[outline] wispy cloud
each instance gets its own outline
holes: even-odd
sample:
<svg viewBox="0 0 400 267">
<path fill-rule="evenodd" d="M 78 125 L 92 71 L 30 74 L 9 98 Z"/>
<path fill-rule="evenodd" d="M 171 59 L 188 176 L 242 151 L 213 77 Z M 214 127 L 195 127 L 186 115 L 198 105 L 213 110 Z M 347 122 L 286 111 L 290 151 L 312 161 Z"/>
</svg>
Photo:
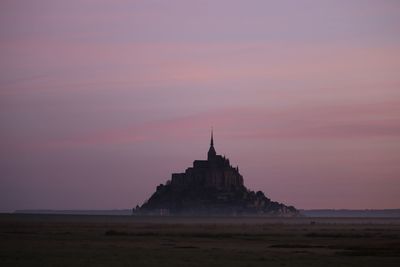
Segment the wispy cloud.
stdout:
<svg viewBox="0 0 400 267">
<path fill-rule="evenodd" d="M 46 140 L 37 140 L 27 145 L 35 149 L 53 149 L 74 148 L 84 145 L 93 145 L 98 146 L 110 144 L 125 144 L 167 140 L 195 140 L 200 138 L 198 132 L 213 125 L 221 130 L 220 135 L 225 138 L 250 140 L 257 139 L 292 139 L 296 140 L 307 139 L 332 139 L 365 138 L 378 137 L 382 138 L 389 137 L 400 137 L 400 103 L 395 101 L 362 105 L 320 106 L 300 109 L 282 110 L 272 110 L 252 108 L 235 108 L 215 110 L 199 114 L 163 120 L 151 121 L 121 128 L 108 129 L 81 134 L 61 137 L 53 136 Z"/>
</svg>

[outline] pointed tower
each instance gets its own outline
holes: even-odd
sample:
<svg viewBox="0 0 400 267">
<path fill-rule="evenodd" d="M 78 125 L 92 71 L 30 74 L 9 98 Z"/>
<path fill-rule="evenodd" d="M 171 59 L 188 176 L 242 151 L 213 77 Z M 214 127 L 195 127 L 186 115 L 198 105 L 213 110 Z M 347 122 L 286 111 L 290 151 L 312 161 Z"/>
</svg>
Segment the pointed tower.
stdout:
<svg viewBox="0 0 400 267">
<path fill-rule="evenodd" d="M 210 147 L 208 153 L 208 160 L 211 160 L 215 158 L 216 156 L 216 152 L 214 147 L 213 134 L 213 130 L 211 130 L 211 138 Z"/>
</svg>

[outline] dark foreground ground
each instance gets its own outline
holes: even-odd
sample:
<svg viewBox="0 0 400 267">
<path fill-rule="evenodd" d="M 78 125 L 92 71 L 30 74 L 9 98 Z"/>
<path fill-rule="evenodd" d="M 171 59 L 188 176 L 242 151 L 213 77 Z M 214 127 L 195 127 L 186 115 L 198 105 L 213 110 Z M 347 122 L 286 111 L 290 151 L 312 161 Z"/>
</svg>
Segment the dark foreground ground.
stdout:
<svg viewBox="0 0 400 267">
<path fill-rule="evenodd" d="M 0 218 L 0 266 L 325 266 L 400 266 L 400 219 L 336 218 L 299 218 L 295 219 L 267 218 L 238 218 L 149 217 L 111 216 L 37 215 L 12 215 L 2 214 Z"/>
</svg>

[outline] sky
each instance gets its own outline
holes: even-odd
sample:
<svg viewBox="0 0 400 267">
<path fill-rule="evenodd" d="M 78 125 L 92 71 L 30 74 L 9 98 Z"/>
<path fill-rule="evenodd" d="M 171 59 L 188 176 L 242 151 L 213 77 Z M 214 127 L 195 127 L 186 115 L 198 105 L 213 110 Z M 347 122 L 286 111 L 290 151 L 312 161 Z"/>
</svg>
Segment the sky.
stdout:
<svg viewBox="0 0 400 267">
<path fill-rule="evenodd" d="M 146 201 L 159 183 L 165 183 L 173 172 L 183 172 L 196 159 L 205 159 L 209 146 L 210 130 L 213 126 L 216 152 L 228 156 L 234 166 L 238 165 L 247 187 L 253 190 L 261 190 L 271 199 L 305 209 L 333 208 L 364 209 L 400 208 L 400 1 L 326 1 L 202 0 L 198 1 L 176 0 L 167 1 L 41 0 L 31 1 L 1 0 L 0 9 L 0 211 L 12 211 L 18 209 L 108 209 L 131 208 Z"/>
</svg>

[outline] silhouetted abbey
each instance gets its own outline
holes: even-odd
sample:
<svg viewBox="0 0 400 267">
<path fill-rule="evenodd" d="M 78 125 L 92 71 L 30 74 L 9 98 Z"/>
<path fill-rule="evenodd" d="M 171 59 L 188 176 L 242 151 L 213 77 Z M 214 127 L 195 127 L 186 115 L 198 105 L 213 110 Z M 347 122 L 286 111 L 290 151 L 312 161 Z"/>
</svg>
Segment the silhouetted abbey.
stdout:
<svg viewBox="0 0 400 267">
<path fill-rule="evenodd" d="M 244 185 L 242 176 L 239 172 L 238 167 L 232 167 L 228 159 L 216 153 L 214 146 L 213 133 L 211 133 L 211 143 L 208 153 L 207 160 L 195 160 L 192 167 L 187 168 L 184 173 L 176 173 L 172 174 L 172 178 L 164 185 L 160 184 L 155 192 L 146 203 L 141 206 L 136 208 L 135 213 L 142 214 L 184 214 L 189 215 L 193 214 L 202 215 L 212 214 L 217 215 L 249 215 L 253 214 L 268 215 L 280 215 L 289 216 L 298 215 L 298 211 L 292 206 L 288 207 L 280 203 L 271 201 L 260 191 L 256 192 L 248 190 Z"/>
</svg>

